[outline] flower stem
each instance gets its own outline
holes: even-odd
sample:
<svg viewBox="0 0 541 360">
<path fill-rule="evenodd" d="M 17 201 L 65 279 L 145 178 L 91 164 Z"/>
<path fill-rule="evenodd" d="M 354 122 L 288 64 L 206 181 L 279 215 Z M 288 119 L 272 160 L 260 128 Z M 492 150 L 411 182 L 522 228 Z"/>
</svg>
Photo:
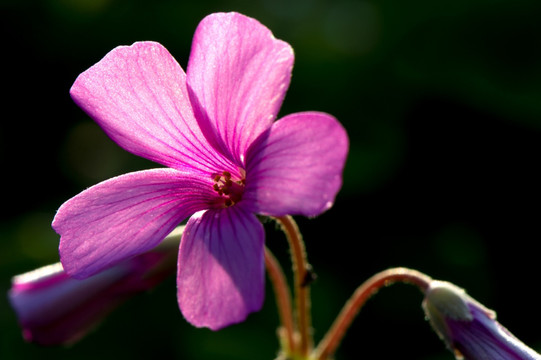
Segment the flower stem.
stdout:
<svg viewBox="0 0 541 360">
<path fill-rule="evenodd" d="M 298 322 L 298 329 L 300 338 L 299 343 L 298 354 L 302 357 L 306 357 L 311 350 L 313 345 L 311 335 L 310 303 L 309 296 L 309 283 L 307 280 L 311 278 L 312 274 L 310 271 L 311 268 L 307 261 L 307 257 L 303 241 L 297 225 L 291 216 L 284 216 L 276 218 L 286 236 L 290 247 L 293 266 L 296 307 L 296 314 Z"/>
<path fill-rule="evenodd" d="M 325 360 L 332 356 L 358 312 L 370 297 L 383 287 L 388 286 L 396 282 L 400 282 L 412 284 L 418 287 L 423 292 L 425 292 L 431 281 L 430 277 L 422 273 L 415 270 L 400 267 L 386 270 L 376 274 L 363 283 L 354 293 L 345 305 L 333 324 L 315 350 L 312 359 Z"/>
<path fill-rule="evenodd" d="M 273 286 L 276 298 L 276 302 L 282 326 L 279 332 L 279 336 L 282 343 L 284 340 L 287 342 L 286 347 L 288 353 L 295 348 L 294 337 L 294 330 L 291 300 L 291 296 L 289 290 L 284 274 L 277 260 L 269 249 L 265 247 L 265 265 L 270 279 Z"/>
</svg>

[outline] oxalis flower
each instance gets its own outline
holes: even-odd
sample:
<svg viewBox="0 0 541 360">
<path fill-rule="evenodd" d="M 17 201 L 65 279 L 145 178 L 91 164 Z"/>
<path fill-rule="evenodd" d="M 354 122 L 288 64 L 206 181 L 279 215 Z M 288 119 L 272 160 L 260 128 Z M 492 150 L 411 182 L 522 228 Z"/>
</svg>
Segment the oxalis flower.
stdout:
<svg viewBox="0 0 541 360">
<path fill-rule="evenodd" d="M 155 247 L 182 221 L 189 217 L 179 248 L 177 278 L 179 307 L 187 320 L 195 325 L 218 329 L 244 320 L 248 314 L 261 308 L 264 295 L 264 229 L 255 214 L 272 216 L 295 215 L 315 216 L 330 208 L 341 185 L 341 177 L 348 148 L 348 139 L 343 127 L 330 115 L 318 112 L 295 113 L 275 121 L 290 80 L 294 56 L 290 44 L 274 38 L 271 32 L 257 21 L 237 13 L 211 14 L 201 21 L 195 33 L 186 74 L 165 48 L 156 42 L 139 42 L 127 47 L 117 47 L 77 78 L 70 92 L 75 102 L 96 121 L 113 140 L 126 150 L 169 167 L 125 174 L 100 183 L 84 191 L 61 206 L 52 225 L 60 235 L 60 258 L 65 271 L 74 278 L 88 277 L 119 262 Z"/>
</svg>

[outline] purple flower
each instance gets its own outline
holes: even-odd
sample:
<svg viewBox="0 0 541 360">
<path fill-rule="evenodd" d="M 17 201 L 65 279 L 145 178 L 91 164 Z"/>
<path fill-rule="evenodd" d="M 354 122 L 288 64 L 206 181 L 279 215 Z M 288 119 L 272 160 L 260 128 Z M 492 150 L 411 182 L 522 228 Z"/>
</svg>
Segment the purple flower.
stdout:
<svg viewBox="0 0 541 360">
<path fill-rule="evenodd" d="M 332 116 L 318 112 L 295 113 L 275 121 L 290 80 L 294 55 L 290 45 L 274 38 L 271 32 L 257 21 L 237 13 L 211 14 L 201 21 L 195 33 L 186 74 L 164 47 L 155 42 L 140 42 L 128 47 L 115 48 L 100 61 L 78 77 L 71 90 L 74 101 L 93 118 L 115 142 L 126 150 L 169 167 L 126 174 L 103 182 L 84 191 L 61 206 L 53 222 L 54 229 L 61 235 L 60 248 L 61 261 L 67 273 L 76 278 L 85 278 L 125 259 L 153 248 L 180 222 L 189 217 L 178 254 L 178 303 L 185 318 L 194 325 L 218 329 L 244 320 L 248 314 L 261 308 L 264 295 L 264 229 L 255 214 L 272 216 L 295 215 L 315 216 L 330 208 L 341 185 L 343 168 L 348 149 L 348 140 L 345 130 Z"/>
<path fill-rule="evenodd" d="M 433 281 L 427 291 L 424 299 L 423 307 L 432 326 L 448 347 L 455 355 L 457 359 L 478 360 L 541 360 L 541 356 L 523 343 L 496 321 L 496 314 L 467 295 L 463 290 L 448 282 Z"/>
<path fill-rule="evenodd" d="M 12 286 L 8 294 L 9 300 L 17 315 L 19 323 L 23 330 L 23 337 L 28 341 L 44 345 L 70 344 L 77 341 L 95 326 L 111 311 L 130 297 L 154 287 L 167 276 L 174 272 L 175 259 L 171 255 L 171 248 L 161 247 L 159 249 L 129 259 L 88 278 L 81 280 L 70 278 L 64 271 L 60 263 L 49 265 L 21 275 L 15 276 L 12 281 Z M 180 233 L 175 231 L 170 235 L 180 237 Z"/>
</svg>

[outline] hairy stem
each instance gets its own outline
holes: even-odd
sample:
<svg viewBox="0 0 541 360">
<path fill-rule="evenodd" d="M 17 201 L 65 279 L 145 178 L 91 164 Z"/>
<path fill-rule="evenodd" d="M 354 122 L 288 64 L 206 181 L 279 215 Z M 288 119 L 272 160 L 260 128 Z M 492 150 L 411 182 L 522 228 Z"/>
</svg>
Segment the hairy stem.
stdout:
<svg viewBox="0 0 541 360">
<path fill-rule="evenodd" d="M 293 265 L 296 311 L 299 335 L 299 343 L 298 354 L 305 358 L 311 350 L 313 345 L 311 334 L 311 327 L 309 291 L 309 281 L 306 281 L 311 278 L 312 274 L 310 270 L 311 268 L 307 261 L 307 258 L 303 241 L 297 225 L 291 216 L 285 216 L 276 218 L 286 236 L 290 246 Z"/>
<path fill-rule="evenodd" d="M 278 262 L 270 250 L 265 247 L 265 265 L 270 279 L 274 289 L 281 324 L 281 328 L 279 334 L 281 340 L 286 342 L 287 351 L 291 351 L 295 348 L 294 337 L 294 326 L 290 292 L 283 272 Z"/>
</svg>

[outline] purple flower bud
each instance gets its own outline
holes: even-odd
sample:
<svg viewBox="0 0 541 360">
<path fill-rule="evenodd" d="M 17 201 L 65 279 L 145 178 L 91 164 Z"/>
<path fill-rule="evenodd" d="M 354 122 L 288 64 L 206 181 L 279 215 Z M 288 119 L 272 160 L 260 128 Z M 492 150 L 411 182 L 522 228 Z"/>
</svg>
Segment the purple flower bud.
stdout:
<svg viewBox="0 0 541 360">
<path fill-rule="evenodd" d="M 9 300 L 17 315 L 25 340 L 43 345 L 54 345 L 74 343 L 84 336 L 120 304 L 132 296 L 155 286 L 167 276 L 175 272 L 176 264 L 176 248 L 163 246 L 153 251 L 136 256 L 86 279 L 80 280 L 70 278 L 65 272 L 61 263 L 52 264 L 21 275 L 15 276 L 12 281 L 12 286 L 8 294 Z M 171 234 L 180 237 L 180 233 L 176 231 Z"/>
<path fill-rule="evenodd" d="M 427 289 L 423 305 L 426 314 L 433 328 L 454 354 L 457 359 L 478 360 L 540 360 L 541 356 L 523 343 L 496 321 L 496 314 L 466 294 L 464 290 L 448 282 L 433 281 Z"/>
</svg>

